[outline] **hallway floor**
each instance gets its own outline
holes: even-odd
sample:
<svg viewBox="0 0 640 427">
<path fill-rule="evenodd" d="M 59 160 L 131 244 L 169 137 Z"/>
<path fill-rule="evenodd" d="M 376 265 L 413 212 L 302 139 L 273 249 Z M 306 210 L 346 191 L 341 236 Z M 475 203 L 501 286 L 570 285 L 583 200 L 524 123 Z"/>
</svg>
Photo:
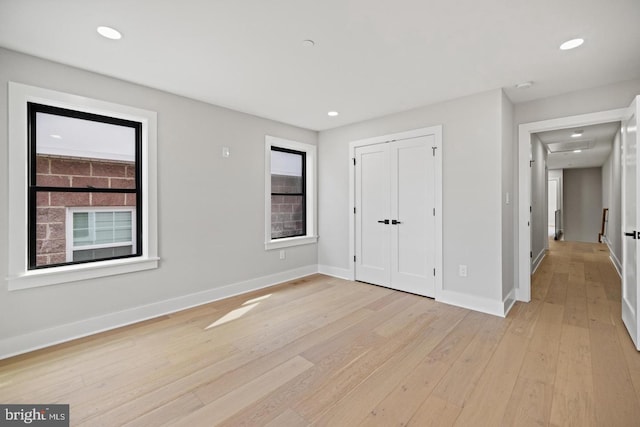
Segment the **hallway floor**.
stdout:
<svg viewBox="0 0 640 427">
<path fill-rule="evenodd" d="M 610 259 L 607 247 L 603 244 L 558 241 L 550 240 L 550 251 L 532 278 L 532 300 L 529 309 L 539 313 L 536 329 L 543 323 L 547 332 L 541 335 L 535 333 L 546 341 L 540 343 L 541 351 L 531 365 L 556 365 L 556 369 L 544 369 L 537 372 L 556 372 L 553 377 L 539 379 L 541 388 L 529 387 L 527 397 L 533 400 L 551 396 L 541 389 L 553 386 L 553 396 L 550 402 L 540 402 L 539 410 L 550 411 L 551 424 L 584 426 L 589 425 L 627 426 L 640 425 L 640 354 L 636 351 L 621 319 L 621 288 L 620 279 Z M 526 359 L 519 375 L 520 379 L 527 364 Z M 527 305 L 519 305 L 520 311 Z M 527 387 L 526 380 L 522 386 Z"/>
</svg>

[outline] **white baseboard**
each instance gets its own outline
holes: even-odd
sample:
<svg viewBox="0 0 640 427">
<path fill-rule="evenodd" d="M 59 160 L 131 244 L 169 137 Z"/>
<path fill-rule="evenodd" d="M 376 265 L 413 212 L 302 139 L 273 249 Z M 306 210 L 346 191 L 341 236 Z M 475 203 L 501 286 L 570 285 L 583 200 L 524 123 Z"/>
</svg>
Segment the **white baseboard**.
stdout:
<svg viewBox="0 0 640 427">
<path fill-rule="evenodd" d="M 533 275 L 536 271 L 539 266 L 546 255 L 546 250 L 543 249 L 536 257 L 533 261 L 532 264 L 532 270 L 531 275 Z"/>
<path fill-rule="evenodd" d="M 503 308 L 504 318 L 507 315 L 515 303 L 516 301 L 516 290 L 514 287 L 509 293 L 503 300 Z"/>
<path fill-rule="evenodd" d="M 619 276 L 622 278 L 622 268 L 620 260 L 617 258 L 613 250 L 612 249 L 610 242 L 606 237 L 607 236 L 603 236 L 603 240 L 606 244 L 609 250 L 610 257 L 609 255 L 609 257 L 613 264 Z"/>
<path fill-rule="evenodd" d="M 20 354 L 91 335 L 193 307 L 232 296 L 249 292 L 316 273 L 319 269 L 316 264 L 232 284 L 218 288 L 178 297 L 79 321 L 0 340 L 0 360 Z"/>
<path fill-rule="evenodd" d="M 351 280 L 351 272 L 349 269 L 345 269 L 326 265 L 318 265 L 318 273 L 324 274 L 330 276 L 346 280 Z"/>
<path fill-rule="evenodd" d="M 452 305 L 501 317 L 505 317 L 506 313 L 504 309 L 504 305 L 503 301 L 490 299 L 456 292 L 447 290 L 441 290 L 437 296 L 436 301 L 446 303 Z"/>
</svg>

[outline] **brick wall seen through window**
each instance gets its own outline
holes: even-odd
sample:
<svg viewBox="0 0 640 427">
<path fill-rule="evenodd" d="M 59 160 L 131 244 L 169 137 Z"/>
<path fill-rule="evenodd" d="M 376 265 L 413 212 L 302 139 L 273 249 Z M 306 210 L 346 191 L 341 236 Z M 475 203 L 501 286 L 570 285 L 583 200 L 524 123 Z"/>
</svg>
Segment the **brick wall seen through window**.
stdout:
<svg viewBox="0 0 640 427">
<path fill-rule="evenodd" d="M 36 265 L 41 266 L 68 262 L 66 254 L 66 209 L 72 207 L 136 207 L 136 193 L 62 192 L 38 192 L 36 203 Z M 71 188 L 71 187 L 128 189 L 135 188 L 135 163 L 122 161 L 105 161 L 55 156 L 37 155 L 37 186 Z"/>
</svg>

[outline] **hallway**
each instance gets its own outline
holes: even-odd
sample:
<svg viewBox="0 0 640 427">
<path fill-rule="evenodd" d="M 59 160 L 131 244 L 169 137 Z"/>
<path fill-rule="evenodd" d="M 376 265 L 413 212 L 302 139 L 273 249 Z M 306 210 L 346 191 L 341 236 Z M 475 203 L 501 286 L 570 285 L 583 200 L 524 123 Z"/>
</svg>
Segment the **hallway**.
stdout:
<svg viewBox="0 0 640 427">
<path fill-rule="evenodd" d="M 579 426 L 594 425 L 625 426 L 638 425 L 640 418 L 640 354 L 636 351 L 621 319 L 620 279 L 609 258 L 606 246 L 602 244 L 556 241 L 550 239 L 550 248 L 545 259 L 532 278 L 532 300 L 529 309 L 539 315 L 532 314 L 532 321 L 536 322 L 535 335 L 546 337 L 544 347 L 534 365 L 547 367 L 536 372 L 555 372 L 555 378 L 540 378 L 547 388 L 551 383 L 554 391 L 552 401 L 542 403 L 537 409 L 550 410 L 551 425 L 558 421 L 563 425 L 567 424 Z M 542 390 L 529 387 L 525 393 L 530 393 L 529 398 L 535 400 L 551 396 Z M 519 376 L 519 384 L 527 363 L 526 359 Z M 543 324 L 546 331 L 544 335 L 538 335 Z M 519 312 L 527 305 L 519 305 Z"/>
</svg>

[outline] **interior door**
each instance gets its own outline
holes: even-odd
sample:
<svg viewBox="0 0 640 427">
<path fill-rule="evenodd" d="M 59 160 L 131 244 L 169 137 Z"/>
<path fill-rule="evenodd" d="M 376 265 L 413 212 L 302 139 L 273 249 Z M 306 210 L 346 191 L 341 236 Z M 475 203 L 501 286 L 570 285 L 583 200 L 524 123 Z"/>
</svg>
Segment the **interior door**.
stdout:
<svg viewBox="0 0 640 427">
<path fill-rule="evenodd" d="M 634 101 L 628 109 L 625 118 L 622 122 L 622 228 L 623 235 L 622 319 L 637 349 L 640 350 L 640 329 L 638 311 L 639 305 L 638 294 L 638 239 L 640 235 L 638 214 L 640 213 L 637 207 L 639 184 L 639 177 L 637 165 L 637 151 L 639 143 L 639 136 L 637 128 L 638 120 L 639 96 Z"/>
<path fill-rule="evenodd" d="M 390 230 L 391 246 L 391 287 L 416 294 L 434 297 L 435 293 L 434 269 L 435 265 L 435 219 L 434 215 L 435 187 L 435 177 L 434 158 L 432 151 L 434 136 L 430 135 L 390 143 L 391 212 L 391 226 Z"/>
<path fill-rule="evenodd" d="M 356 217 L 355 238 L 355 280 L 371 283 L 426 296 L 435 296 L 435 219 L 433 210 L 435 206 L 435 170 L 432 150 L 434 135 L 426 136 L 356 148 L 355 184 Z"/>
<path fill-rule="evenodd" d="M 355 173 L 356 227 L 356 280 L 386 286 L 390 283 L 389 247 L 390 219 L 390 184 L 388 172 L 389 168 L 389 144 L 377 144 L 357 148 L 355 153 L 356 157 Z"/>
</svg>

